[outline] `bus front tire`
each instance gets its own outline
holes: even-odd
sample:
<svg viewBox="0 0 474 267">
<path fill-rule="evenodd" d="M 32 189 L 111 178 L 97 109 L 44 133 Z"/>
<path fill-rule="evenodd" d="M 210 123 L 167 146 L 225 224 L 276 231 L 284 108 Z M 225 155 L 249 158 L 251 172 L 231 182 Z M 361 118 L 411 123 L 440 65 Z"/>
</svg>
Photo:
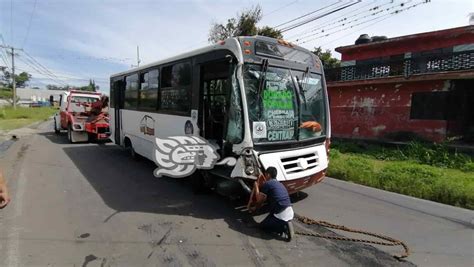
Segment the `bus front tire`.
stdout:
<svg viewBox="0 0 474 267">
<path fill-rule="evenodd" d="M 201 194 L 210 193 L 211 190 L 210 185 L 209 177 L 206 177 L 208 174 L 203 171 L 197 170 L 189 177 L 190 179 L 191 188 L 194 194 Z"/>
</svg>

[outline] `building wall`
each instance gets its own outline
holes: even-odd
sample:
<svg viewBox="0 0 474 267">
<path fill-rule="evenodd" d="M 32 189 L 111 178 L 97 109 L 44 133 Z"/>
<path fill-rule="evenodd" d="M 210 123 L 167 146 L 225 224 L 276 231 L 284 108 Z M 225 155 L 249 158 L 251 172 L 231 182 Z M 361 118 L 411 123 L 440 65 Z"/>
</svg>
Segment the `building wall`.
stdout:
<svg viewBox="0 0 474 267">
<path fill-rule="evenodd" d="M 414 120 L 410 119 L 411 104 L 411 96 L 413 92 L 421 92 L 444 91 L 449 90 L 450 86 L 449 81 L 441 80 L 433 80 L 429 81 L 422 81 L 398 83 L 385 83 L 366 85 L 356 82 L 344 82 L 344 84 L 329 83 L 328 88 L 330 99 L 331 119 L 333 136 L 346 138 L 379 139 L 385 137 L 387 133 L 406 132 L 411 132 L 430 140 L 437 141 L 442 141 L 446 138 L 447 122 L 444 120 Z"/>
</svg>

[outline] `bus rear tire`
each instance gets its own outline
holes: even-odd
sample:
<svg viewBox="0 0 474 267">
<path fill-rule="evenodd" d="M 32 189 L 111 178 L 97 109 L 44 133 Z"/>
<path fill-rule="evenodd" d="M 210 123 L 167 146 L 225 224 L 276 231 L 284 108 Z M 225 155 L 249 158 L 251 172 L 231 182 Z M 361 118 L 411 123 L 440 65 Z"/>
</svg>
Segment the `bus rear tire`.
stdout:
<svg viewBox="0 0 474 267">
<path fill-rule="evenodd" d="M 125 138 L 124 142 L 125 146 L 125 147 L 128 151 L 130 155 L 130 157 L 134 160 L 138 160 L 140 159 L 140 155 L 137 153 L 133 147 L 132 143 L 129 138 Z"/>
</svg>

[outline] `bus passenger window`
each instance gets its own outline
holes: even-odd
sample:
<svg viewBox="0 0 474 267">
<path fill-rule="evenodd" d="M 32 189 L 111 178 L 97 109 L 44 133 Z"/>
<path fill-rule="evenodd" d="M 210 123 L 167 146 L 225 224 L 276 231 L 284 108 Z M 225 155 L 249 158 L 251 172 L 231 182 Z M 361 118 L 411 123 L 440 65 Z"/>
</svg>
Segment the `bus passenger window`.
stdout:
<svg viewBox="0 0 474 267">
<path fill-rule="evenodd" d="M 157 88 L 158 82 L 157 80 L 158 76 L 158 70 L 153 70 L 149 72 L 142 73 L 140 78 L 141 86 L 139 95 L 140 99 L 139 104 L 139 110 L 157 110 L 157 100 L 158 86 Z"/>
<path fill-rule="evenodd" d="M 127 76 L 126 79 L 125 95 L 124 108 L 127 109 L 137 109 L 138 99 L 138 74 L 132 74 L 134 75 Z"/>
<path fill-rule="evenodd" d="M 174 112 L 187 112 L 190 110 L 191 70 L 191 64 L 187 62 L 183 63 L 178 63 L 174 65 L 165 67 L 162 70 L 162 75 L 160 95 L 160 110 L 166 110 Z"/>
</svg>

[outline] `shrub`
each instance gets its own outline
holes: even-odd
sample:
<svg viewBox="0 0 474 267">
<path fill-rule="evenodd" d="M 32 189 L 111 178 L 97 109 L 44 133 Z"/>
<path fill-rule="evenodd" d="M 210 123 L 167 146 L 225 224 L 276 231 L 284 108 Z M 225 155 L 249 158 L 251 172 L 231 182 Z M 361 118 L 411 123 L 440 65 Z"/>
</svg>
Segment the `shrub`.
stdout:
<svg viewBox="0 0 474 267">
<path fill-rule="evenodd" d="M 470 156 L 460 153 L 450 151 L 448 146 L 445 144 L 434 144 L 430 145 L 425 143 L 413 142 L 408 143 L 408 145 L 400 147 L 385 147 L 381 145 L 367 144 L 359 142 L 338 141 L 333 143 L 333 147 L 339 150 L 340 152 L 361 155 L 370 158 L 387 161 L 401 161 L 410 160 L 419 163 L 439 167 L 466 170 L 473 170 L 472 164 L 473 160 Z"/>
<path fill-rule="evenodd" d="M 474 209 L 474 172 L 448 169 L 421 164 L 413 161 L 381 161 L 352 154 L 344 154 L 335 149 L 332 155 L 328 172 L 328 176 L 390 191 L 447 204 L 472 209 Z M 472 168 L 472 163 L 466 164 L 467 168 Z"/>
</svg>

